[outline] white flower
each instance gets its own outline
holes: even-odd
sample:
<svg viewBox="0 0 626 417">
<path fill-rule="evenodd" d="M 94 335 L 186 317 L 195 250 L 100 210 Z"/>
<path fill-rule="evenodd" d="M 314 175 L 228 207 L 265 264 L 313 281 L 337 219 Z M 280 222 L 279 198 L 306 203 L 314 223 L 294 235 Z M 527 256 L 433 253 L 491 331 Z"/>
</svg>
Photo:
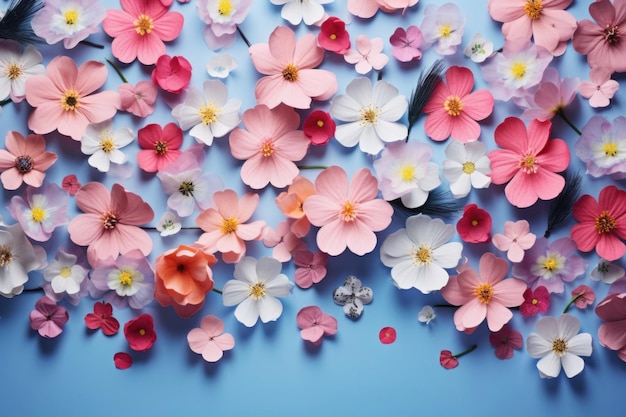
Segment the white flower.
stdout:
<svg viewBox="0 0 626 417">
<path fill-rule="evenodd" d="M 206 65 L 206 69 L 208 73 L 211 77 L 218 78 L 227 78 L 231 71 L 238 67 L 238 63 L 231 55 L 225 54 L 217 54 L 212 56 L 209 60 Z"/>
<path fill-rule="evenodd" d="M 404 124 L 396 122 L 404 115 L 408 107 L 408 101 L 406 97 L 401 95 L 395 87 L 386 81 L 377 81 L 373 88 L 369 78 L 359 77 L 350 82 L 346 88 L 346 94 L 336 96 L 332 101 L 330 108 L 331 115 L 337 120 L 348 122 L 337 126 L 335 135 L 337 140 L 345 147 L 353 147 L 358 143 L 362 151 L 374 155 L 380 152 L 386 142 L 392 142 L 405 139 L 408 133 L 407 128 Z"/>
<path fill-rule="evenodd" d="M 15 41 L 0 39 L 0 100 L 5 100 L 8 96 L 14 102 L 21 102 L 25 96 L 25 87 L 27 79 L 35 75 L 43 74 L 45 69 L 42 63 L 42 55 L 31 45 L 27 46 L 23 52 L 19 43 Z"/>
<path fill-rule="evenodd" d="M 403 205 L 409 208 L 416 208 L 422 206 L 426 201 L 431 191 L 438 187 L 441 183 L 438 166 L 430 160 L 432 153 L 432 146 L 414 141 L 406 142 L 402 141 L 389 144 L 383 151 L 380 158 L 376 160 L 373 164 L 379 178 L 379 187 L 385 200 L 401 199 Z"/>
<path fill-rule="evenodd" d="M 238 305 L 235 311 L 235 318 L 247 327 L 252 327 L 257 323 L 259 316 L 263 323 L 277 320 L 282 313 L 283 307 L 281 303 L 276 297 L 284 297 L 290 294 L 293 285 L 284 274 L 280 274 L 282 266 L 279 260 L 268 257 L 263 257 L 258 260 L 252 257 L 244 257 L 235 267 L 234 275 L 235 279 L 227 281 L 223 289 L 223 305 L 228 306 Z"/>
<path fill-rule="evenodd" d="M 180 231 L 182 226 L 176 215 L 170 211 L 164 213 L 157 224 L 156 228 L 160 233 L 161 236 L 164 237 L 176 234 Z"/>
<path fill-rule="evenodd" d="M 571 378 L 579 374 L 584 368 L 584 360 L 579 356 L 590 356 L 592 352 L 592 336 L 587 333 L 580 333 L 580 320 L 568 314 L 562 314 L 558 319 L 551 317 L 544 317 L 537 322 L 536 328 L 537 332 L 529 335 L 527 339 L 527 349 L 530 356 L 534 358 L 541 358 L 537 364 L 541 378 L 554 378 L 559 375 L 562 367 L 567 377 Z"/>
<path fill-rule="evenodd" d="M 447 3 L 439 7 L 434 5 L 428 5 L 425 10 L 424 15 L 424 19 L 420 28 L 424 37 L 423 50 L 433 45 L 435 52 L 441 55 L 451 55 L 455 53 L 458 45 L 461 44 L 464 28 L 465 19 L 458 6 L 452 3 Z"/>
<path fill-rule="evenodd" d="M 437 317 L 434 308 L 429 305 L 427 305 L 422 308 L 418 314 L 418 321 L 422 322 L 423 323 L 428 324 Z"/>
<path fill-rule="evenodd" d="M 603 259 L 602 258 L 590 274 L 590 278 L 596 281 L 602 280 L 601 281 L 607 284 L 612 284 L 626 275 L 626 272 L 623 268 L 616 264 L 611 263 Z"/>
<path fill-rule="evenodd" d="M 127 160 L 127 156 L 119 149 L 126 146 L 132 142 L 134 138 L 134 132 L 129 128 L 120 128 L 114 131 L 112 120 L 108 120 L 100 123 L 89 124 L 85 133 L 81 141 L 81 151 L 87 155 L 91 155 L 88 160 L 88 164 L 102 172 L 108 172 L 110 168 L 110 163 L 119 164 L 124 164 Z"/>
<path fill-rule="evenodd" d="M 343 310 L 346 316 L 356 319 L 360 317 L 363 311 L 363 305 L 371 303 L 373 296 L 373 291 L 368 287 L 363 287 L 360 280 L 355 276 L 348 276 L 341 287 L 336 288 L 333 293 L 333 299 L 336 304 L 343 306 Z"/>
<path fill-rule="evenodd" d="M 380 250 L 381 260 L 385 266 L 392 267 L 391 275 L 394 285 L 401 289 L 415 288 L 425 294 L 441 289 L 448 283 L 449 275 L 445 268 L 454 268 L 461 258 L 462 244 L 458 242 L 448 242 L 455 233 L 455 226 L 446 224 L 440 219 L 432 219 L 428 216 L 420 214 L 406 219 L 406 229 L 401 229 L 388 236 L 383 243 Z"/>
<path fill-rule="evenodd" d="M 492 41 L 486 40 L 479 32 L 473 36 L 471 40 L 464 49 L 464 55 L 470 58 L 473 62 L 480 63 L 484 62 L 494 51 L 494 46 Z"/>
<path fill-rule="evenodd" d="M 87 276 L 87 271 L 81 265 L 77 264 L 77 256 L 59 250 L 55 259 L 47 266 L 43 272 L 45 280 L 49 282 L 54 293 L 59 294 L 66 293 L 70 295 L 78 294 L 81 289 L 81 284 Z"/>
<path fill-rule="evenodd" d="M 223 137 L 240 123 L 239 110 L 242 102 L 238 99 L 228 99 L 228 91 L 225 85 L 219 80 L 208 80 L 203 83 L 203 93 L 193 86 L 188 89 L 184 102 L 174 107 L 171 114 L 176 119 L 183 130 L 191 129 L 189 134 L 198 141 L 208 146 L 212 145 L 214 137 Z"/>
<path fill-rule="evenodd" d="M 487 188 L 491 183 L 490 172 L 491 174 L 490 161 L 486 154 L 486 149 L 484 143 L 477 141 L 464 143 L 452 139 L 445 151 L 447 159 L 443 163 L 443 175 L 449 183 L 451 192 L 454 198 L 462 198 L 467 196 L 470 192 L 472 187 L 479 189 Z"/>
<path fill-rule="evenodd" d="M 146 285 L 144 274 L 139 269 L 135 268 L 131 265 L 127 265 L 113 268 L 107 275 L 107 284 L 108 288 L 114 291 L 119 297 L 131 297 L 138 293 L 142 287 Z"/>
<path fill-rule="evenodd" d="M 46 255 L 44 249 L 38 246 L 33 246 L 26 237 L 19 224 L 13 224 L 0 230 L 0 295 L 9 298 L 19 294 L 23 291 L 23 286 L 28 280 L 28 273 L 34 270 L 42 269 L 46 264 Z"/>
<path fill-rule="evenodd" d="M 303 20 L 306 25 L 312 25 L 321 20 L 324 16 L 324 9 L 322 5 L 333 2 L 335 0 L 308 0 L 304 1 L 300 0 L 270 0 L 271 3 L 275 5 L 283 5 L 281 12 L 281 17 L 289 22 L 293 25 L 298 25 Z"/>
</svg>

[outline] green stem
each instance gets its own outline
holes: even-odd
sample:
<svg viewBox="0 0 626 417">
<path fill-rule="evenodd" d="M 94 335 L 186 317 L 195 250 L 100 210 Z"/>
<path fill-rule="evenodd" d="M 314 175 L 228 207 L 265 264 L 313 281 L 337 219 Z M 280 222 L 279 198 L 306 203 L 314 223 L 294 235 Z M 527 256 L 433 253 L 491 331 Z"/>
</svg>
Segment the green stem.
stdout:
<svg viewBox="0 0 626 417">
<path fill-rule="evenodd" d="M 79 43 L 96 48 L 100 49 L 104 49 L 104 45 L 96 43 L 87 40 L 83 40 L 79 42 Z"/>
<path fill-rule="evenodd" d="M 573 297 L 565 307 L 563 311 L 563 314 L 567 313 L 567 312 L 573 303 L 585 294 L 581 292 L 582 293 L 580 293 Z"/>
<path fill-rule="evenodd" d="M 466 350 L 458 354 L 454 355 L 452 356 L 457 359 L 465 355 L 470 353 L 477 348 L 477 345 L 475 344 Z"/>
<path fill-rule="evenodd" d="M 123 74 L 119 68 L 113 61 L 108 58 L 105 58 L 107 62 L 111 65 L 124 83 L 128 83 L 128 81 Z"/>
<path fill-rule="evenodd" d="M 7 104 L 12 102 L 12 100 L 10 99 L 7 99 L 0 101 L 0 107 L 2 107 Z"/>
<path fill-rule="evenodd" d="M 581 137 L 582 133 L 569 119 L 565 114 L 563 109 L 559 108 L 556 112 L 557 115 L 571 128 Z"/>
<path fill-rule="evenodd" d="M 319 165 L 300 165 L 296 167 L 301 170 L 310 169 L 327 169 L 328 167 L 329 166 Z"/>
<path fill-rule="evenodd" d="M 236 27 L 237 31 L 241 37 L 248 47 L 251 47 L 251 43 L 239 27 L 238 24 Z"/>
<path fill-rule="evenodd" d="M 212 291 L 217 293 L 219 294 L 223 294 L 223 292 L 221 290 L 214 288 L 213 287 Z"/>
</svg>

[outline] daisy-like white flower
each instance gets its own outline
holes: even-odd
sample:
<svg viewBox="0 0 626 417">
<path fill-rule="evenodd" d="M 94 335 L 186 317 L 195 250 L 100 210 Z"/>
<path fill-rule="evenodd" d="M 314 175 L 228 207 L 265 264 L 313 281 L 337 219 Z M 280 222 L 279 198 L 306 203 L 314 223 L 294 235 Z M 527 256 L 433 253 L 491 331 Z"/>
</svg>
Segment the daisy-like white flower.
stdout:
<svg viewBox="0 0 626 417">
<path fill-rule="evenodd" d="M 392 268 L 391 273 L 394 285 L 401 289 L 415 288 L 425 294 L 441 289 L 448 283 L 449 275 L 445 268 L 455 268 L 460 260 L 463 246 L 458 242 L 449 242 L 455 232 L 454 226 L 445 224 L 441 219 L 432 219 L 426 215 L 421 214 L 409 217 L 406 221 L 406 227 L 399 230 L 388 236 L 383 243 L 380 250 L 381 261 L 384 265 Z"/>
<path fill-rule="evenodd" d="M 228 99 L 228 90 L 222 82 L 217 80 L 208 80 L 203 83 L 203 91 L 201 92 L 193 86 L 188 90 L 184 102 L 174 107 L 171 113 L 183 130 L 191 129 L 189 134 L 207 146 L 211 146 L 215 137 L 223 137 L 240 123 L 239 110 L 242 102 L 238 99 Z"/>
<path fill-rule="evenodd" d="M 470 58 L 473 62 L 480 63 L 484 62 L 494 51 L 494 47 L 493 42 L 486 39 L 479 33 L 476 33 L 464 49 L 464 55 Z"/>
<path fill-rule="evenodd" d="M 237 61 L 230 55 L 226 54 L 214 54 L 209 60 L 206 64 L 206 69 L 209 75 L 210 76 L 216 78 L 227 78 L 232 70 L 236 69 L 238 65 Z"/>
<path fill-rule="evenodd" d="M 364 308 L 364 304 L 369 304 L 373 299 L 373 291 L 368 287 L 363 286 L 360 280 L 355 276 L 351 275 L 346 278 L 342 286 L 335 289 L 333 293 L 333 299 L 336 304 L 343 306 L 343 310 L 346 316 L 355 319 L 360 317 Z"/>
<path fill-rule="evenodd" d="M 237 306 L 234 313 L 237 320 L 248 327 L 253 327 L 260 318 L 263 323 L 277 320 L 282 313 L 283 307 L 277 297 L 284 297 L 290 294 L 293 285 L 288 279 L 286 275 L 280 273 L 282 267 L 280 261 L 269 257 L 263 257 L 258 260 L 251 257 L 245 257 L 235 265 L 234 280 L 229 280 L 223 287 L 223 302 L 225 306 Z"/>
<path fill-rule="evenodd" d="M 562 367 L 568 378 L 572 378 L 584 370 L 584 362 L 581 356 L 590 356 L 592 352 L 592 336 L 588 333 L 580 333 L 580 321 L 575 317 L 568 314 L 563 314 L 558 319 L 554 317 L 544 317 L 537 322 L 536 333 L 531 333 L 528 337 L 526 342 L 528 354 L 534 358 L 542 358 L 537 362 L 537 367 L 542 378 L 554 378 L 559 376 Z"/>
<path fill-rule="evenodd" d="M 461 43 L 464 29 L 465 19 L 458 6 L 453 3 L 446 3 L 442 6 L 428 5 L 424 12 L 424 19 L 420 27 L 424 37 L 423 49 L 433 46 L 436 53 L 443 55 L 451 55 L 455 53 L 459 44 Z"/>
<path fill-rule="evenodd" d="M 113 123 L 111 119 L 100 123 L 89 124 L 81 141 L 81 152 L 90 156 L 88 160 L 88 164 L 102 172 L 108 172 L 110 168 L 111 163 L 118 164 L 122 164 L 127 161 L 127 157 L 120 149 L 126 146 L 132 142 L 134 138 L 134 133 L 130 128 L 124 127 L 113 130 Z"/>
<path fill-rule="evenodd" d="M 16 224 L 6 227 L 0 228 L 0 296 L 10 298 L 21 293 L 24 285 L 29 280 L 28 273 L 32 271 L 42 269 L 46 264 L 46 255 L 45 250 L 41 247 L 32 245 L 22 230 L 20 224 Z"/>
<path fill-rule="evenodd" d="M 362 151 L 374 155 L 379 153 L 386 143 L 402 140 L 408 136 L 407 126 L 398 122 L 408 108 L 408 102 L 406 97 L 399 94 L 399 90 L 386 81 L 377 81 L 373 86 L 368 78 L 360 77 L 350 82 L 346 88 L 346 94 L 336 96 L 332 101 L 330 108 L 331 115 L 336 119 L 346 123 L 337 126 L 335 134 L 337 140 L 345 147 L 353 147 L 358 144 Z"/>
<path fill-rule="evenodd" d="M 462 198 L 467 196 L 470 192 L 472 188 L 483 189 L 489 187 L 491 183 L 490 172 L 491 174 L 490 161 L 486 154 L 486 149 L 484 143 L 478 141 L 463 143 L 459 141 L 452 140 L 445 151 L 447 159 L 443 163 L 443 175 L 449 183 L 451 192 L 454 198 Z"/>
<path fill-rule="evenodd" d="M 323 4 L 331 3 L 335 0 L 309 0 L 305 1 L 299 0 L 270 0 L 271 3 L 275 5 L 283 5 L 281 12 L 281 17 L 289 22 L 293 25 L 299 25 L 303 20 L 306 25 L 312 25 L 321 20 L 324 16 L 324 9 Z"/>
<path fill-rule="evenodd" d="M 31 45 L 27 46 L 23 52 L 19 43 L 15 41 L 11 40 L 0 39 L 0 100 L 5 100 L 8 96 L 14 102 L 20 102 L 25 98 L 26 90 L 26 80 L 34 75 L 44 74 L 45 69 L 42 63 L 42 55 Z"/>
<path fill-rule="evenodd" d="M 157 231 L 159 231 L 161 236 L 164 237 L 176 234 L 180 231 L 182 227 L 181 223 L 175 214 L 171 212 L 167 211 L 163 215 L 158 222 L 156 227 Z"/>
<path fill-rule="evenodd" d="M 375 161 L 373 165 L 380 180 L 379 187 L 385 200 L 389 201 L 400 198 L 403 205 L 409 208 L 416 208 L 422 206 L 426 201 L 431 191 L 438 187 L 441 183 L 438 166 L 430 160 L 432 153 L 432 146 L 414 141 L 406 142 L 402 141 L 389 144 L 383 151 L 380 158 Z"/>
<path fill-rule="evenodd" d="M 590 273 L 590 279 L 597 281 L 601 281 L 607 284 L 612 284 L 619 279 L 623 278 L 626 274 L 626 271 L 621 266 L 607 261 L 601 258 L 598 263 Z"/>
<path fill-rule="evenodd" d="M 69 253 L 59 250 L 54 260 L 50 262 L 43 272 L 45 281 L 50 282 L 52 290 L 55 294 L 59 294 L 66 293 L 70 295 L 78 294 L 81 289 L 81 285 L 87 276 L 87 270 L 77 263 L 77 256 Z"/>
</svg>

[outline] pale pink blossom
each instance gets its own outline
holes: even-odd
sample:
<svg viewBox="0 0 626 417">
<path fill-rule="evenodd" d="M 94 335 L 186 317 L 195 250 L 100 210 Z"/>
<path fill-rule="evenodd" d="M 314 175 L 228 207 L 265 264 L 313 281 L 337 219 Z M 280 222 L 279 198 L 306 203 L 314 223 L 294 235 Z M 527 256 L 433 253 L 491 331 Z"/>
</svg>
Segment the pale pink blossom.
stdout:
<svg viewBox="0 0 626 417">
<path fill-rule="evenodd" d="M 502 251 L 506 251 L 509 261 L 518 263 L 522 261 L 526 250 L 530 249 L 534 244 L 536 240 L 536 235 L 530 232 L 530 226 L 528 220 L 521 220 L 514 222 L 510 221 L 506 221 L 504 225 L 504 234 L 497 233 L 492 238 L 492 242 L 497 249 Z"/>
<path fill-rule="evenodd" d="M 604 67 L 595 67 L 589 72 L 590 81 L 585 80 L 580 83 L 578 87 L 578 91 L 582 97 L 589 99 L 589 105 L 594 108 L 607 107 L 610 103 L 610 101 L 618 90 L 619 88 L 619 83 L 615 80 L 611 80 L 611 70 Z"/>
<path fill-rule="evenodd" d="M 201 320 L 200 328 L 194 328 L 187 334 L 187 339 L 190 349 L 194 352 L 202 355 L 203 359 L 208 362 L 216 362 L 222 358 L 224 351 L 231 350 L 235 345 L 235 341 L 232 335 L 228 333 L 224 333 L 224 323 L 217 317 L 212 315 L 208 315 Z"/>
<path fill-rule="evenodd" d="M 380 70 L 386 65 L 389 59 L 387 55 L 382 52 L 384 44 L 383 39 L 378 37 L 370 39 L 365 35 L 359 35 L 356 39 L 355 45 L 356 49 L 349 49 L 344 55 L 344 60 L 348 63 L 355 65 L 356 72 L 360 74 L 367 74 L 373 69 Z"/>
</svg>

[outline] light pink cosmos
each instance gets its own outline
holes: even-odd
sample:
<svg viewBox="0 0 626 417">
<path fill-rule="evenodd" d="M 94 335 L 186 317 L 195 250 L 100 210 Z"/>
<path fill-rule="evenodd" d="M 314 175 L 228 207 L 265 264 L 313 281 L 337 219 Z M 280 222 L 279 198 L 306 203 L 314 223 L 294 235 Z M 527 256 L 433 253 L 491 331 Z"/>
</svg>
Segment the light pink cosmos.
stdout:
<svg viewBox="0 0 626 417">
<path fill-rule="evenodd" d="M 245 241 L 260 240 L 265 224 L 262 220 L 247 223 L 252 216 L 259 202 L 259 194 L 247 193 L 239 199 L 235 191 L 228 189 L 213 194 L 214 208 L 209 208 L 201 212 L 196 219 L 196 223 L 204 232 L 196 243 L 209 253 L 220 252 L 225 263 L 237 263 L 245 254 L 246 250 Z"/>
<path fill-rule="evenodd" d="M 564 171 L 568 167 L 570 159 L 570 153 L 567 143 L 561 139 L 549 139 L 551 124 L 550 120 L 542 122 L 535 120 L 531 121 L 527 129 L 523 122 L 519 118 L 509 117 L 496 128 L 494 135 L 496 143 L 501 149 L 491 151 L 488 155 L 491 162 L 491 176 L 493 184 L 503 184 L 509 182 L 505 188 L 506 199 L 513 205 L 520 208 L 526 208 L 536 203 L 538 199 L 545 200 L 550 200 L 559 195 L 565 185 L 564 177 L 556 173 Z"/>
<path fill-rule="evenodd" d="M 107 75 L 107 69 L 103 63 L 91 60 L 84 63 L 78 68 L 72 59 L 66 56 L 57 56 L 47 65 L 45 74 L 34 76 L 28 79 L 26 85 L 26 99 L 31 106 L 35 108 L 28 118 L 28 127 L 36 133 L 41 134 L 50 133 L 56 129 L 60 133 L 71 137 L 77 141 L 81 139 L 89 123 L 99 123 L 113 118 L 119 104 L 119 93 L 112 91 L 94 92 L 104 85 Z"/>
<path fill-rule="evenodd" d="M 216 362 L 223 357 L 223 352 L 229 350 L 233 349 L 235 345 L 235 341 L 232 335 L 228 333 L 224 333 L 224 323 L 217 317 L 212 315 L 208 315 L 201 320 L 200 328 L 193 328 L 187 335 L 187 339 L 190 349 L 194 352 L 202 355 L 203 359 L 208 362 Z"/>
<path fill-rule="evenodd" d="M 46 143 L 44 137 L 40 135 L 30 134 L 25 138 L 19 132 L 13 131 L 8 131 L 5 140 L 5 145 L 6 149 L 0 149 L 0 179 L 4 188 L 8 190 L 15 190 L 20 187 L 23 182 L 34 187 L 40 187 L 43 183 L 45 176 L 45 172 L 57 159 L 57 155 L 53 152 L 45 151 Z"/>
<path fill-rule="evenodd" d="M 245 129 L 238 128 L 232 131 L 229 138 L 229 142 L 232 155 L 236 158 L 245 161 L 241 169 L 241 177 L 244 183 L 255 189 L 260 189 L 270 184 L 278 188 L 282 188 L 291 184 L 295 177 L 299 174 L 299 170 L 293 161 L 298 161 L 305 157 L 310 142 L 302 130 L 297 130 L 301 119 L 294 109 L 282 105 L 270 110 L 266 105 L 258 105 L 245 111 L 242 118 Z"/>
<path fill-rule="evenodd" d="M 544 72 L 541 82 L 536 90 L 532 92 L 527 92 L 526 96 L 515 101 L 517 105 L 524 110 L 522 117 L 528 120 L 536 119 L 540 121 L 550 120 L 558 113 L 563 111 L 576 97 L 578 86 L 580 82 L 578 78 L 561 78 L 557 69 L 553 67 L 548 67 Z"/>
<path fill-rule="evenodd" d="M 152 251 L 153 242 L 147 232 L 138 227 L 151 221 L 154 217 L 154 213 L 150 205 L 143 201 L 139 195 L 127 191 L 119 184 L 114 184 L 110 193 L 104 185 L 98 182 L 91 182 L 81 187 L 76 196 L 76 203 L 78 208 L 85 213 L 73 218 L 68 226 L 69 238 L 76 244 L 82 246 L 89 246 L 87 252 L 90 264 L 94 265 L 103 260 L 109 258 L 115 259 L 121 254 L 125 254 L 138 248 L 145 257 Z"/>
<path fill-rule="evenodd" d="M 337 79 L 334 73 L 326 70 L 315 69 L 324 59 L 324 50 L 318 46 L 315 35 L 307 34 L 296 41 L 295 33 L 289 28 L 284 26 L 277 26 L 271 34 L 268 44 L 254 44 L 249 49 L 251 58 L 256 70 L 265 76 L 256 83 L 255 94 L 257 102 L 271 108 L 277 107 L 281 102 L 293 108 L 304 109 L 310 108 L 312 99 L 324 101 L 334 95 L 338 88 Z"/>
<path fill-rule="evenodd" d="M 300 334 L 303 340 L 308 341 L 316 345 L 321 345 L 324 336 L 331 336 L 337 333 L 337 320 L 333 317 L 325 313 L 317 306 L 308 306 L 302 308 L 297 314 L 296 319 L 298 326 L 301 330 Z"/>
<path fill-rule="evenodd" d="M 595 67 L 589 72 L 590 81 L 586 80 L 582 81 L 577 88 L 582 97 L 589 99 L 589 105 L 594 108 L 607 107 L 610 103 L 610 101 L 618 90 L 619 88 L 619 83 L 615 80 L 611 80 L 611 70 L 603 67 Z"/>
<path fill-rule="evenodd" d="M 184 18 L 182 14 L 168 11 L 169 7 L 165 6 L 160 2 L 152 0 L 120 0 L 121 6 L 123 10 L 109 9 L 102 23 L 104 31 L 110 36 L 114 38 L 111 47 L 113 55 L 122 62 L 130 63 L 137 59 L 144 65 L 153 65 L 160 56 L 165 54 L 166 50 L 164 41 L 171 41 L 177 38 L 183 27 Z"/>
<path fill-rule="evenodd" d="M 504 234 L 497 233 L 492 238 L 492 242 L 497 249 L 503 251 L 507 251 L 507 258 L 512 262 L 520 262 L 523 260 L 525 251 L 531 248 L 534 244 L 536 240 L 536 235 L 530 232 L 530 226 L 528 220 L 520 220 L 515 222 L 510 221 L 506 221 L 504 225 Z"/>
<path fill-rule="evenodd" d="M 319 249 L 332 256 L 340 255 L 347 249 L 358 255 L 363 255 L 370 252 L 375 248 L 377 240 L 374 232 L 384 230 L 391 222 L 393 208 L 388 202 L 376 198 L 378 193 L 378 182 L 367 168 L 359 169 L 349 183 L 347 173 L 341 167 L 331 166 L 319 174 L 315 182 L 316 194 L 307 198 L 302 207 L 311 224 L 321 227 L 317 234 L 316 239 Z"/>
<path fill-rule="evenodd" d="M 470 268 L 464 269 L 457 277 L 452 276 L 446 286 L 441 289 L 441 294 L 447 302 L 460 307 L 454 314 L 454 320 L 457 330 L 461 331 L 472 330 L 482 323 L 486 319 L 490 331 L 495 332 L 500 330 L 514 316 L 508 308 L 520 306 L 524 300 L 523 294 L 527 287 L 523 281 L 512 278 L 505 279 L 508 271 L 508 266 L 507 262 L 491 253 L 486 253 L 480 257 L 479 273 Z"/>
<path fill-rule="evenodd" d="M 44 295 L 36 303 L 35 310 L 31 311 L 29 315 L 31 328 L 38 331 L 39 335 L 45 338 L 53 338 L 62 333 L 64 325 L 66 324 L 69 319 L 69 315 L 65 307 L 59 306 L 52 300 Z"/>
<path fill-rule="evenodd" d="M 491 16 L 496 21 L 503 22 L 502 31 L 506 41 L 519 38 L 528 39 L 532 36 L 535 44 L 539 45 L 545 48 L 555 56 L 563 55 L 567 46 L 567 42 L 571 39 L 577 26 L 576 18 L 564 10 L 571 5 L 573 0 L 489 0 L 488 9 Z"/>
<path fill-rule="evenodd" d="M 383 39 L 378 37 L 370 39 L 365 35 L 360 35 L 356 38 L 355 45 L 356 49 L 350 49 L 343 55 L 346 62 L 355 65 L 356 72 L 360 74 L 367 74 L 373 69 L 380 70 L 386 65 L 389 59 L 382 51 L 384 46 Z"/>
<path fill-rule="evenodd" d="M 130 113 L 138 117 L 143 118 L 153 113 L 154 111 L 154 105 L 157 99 L 158 91 L 156 87 L 152 82 L 144 81 L 140 81 L 134 86 L 128 83 L 124 83 L 117 88 L 120 95 L 120 101 L 117 108 L 120 110 Z"/>
<path fill-rule="evenodd" d="M 419 49 L 423 41 L 423 36 L 420 30 L 417 26 L 411 25 L 406 30 L 402 27 L 398 27 L 391 36 L 389 40 L 392 46 L 392 54 L 399 62 L 408 62 L 421 59 L 422 55 L 422 51 Z"/>
</svg>

